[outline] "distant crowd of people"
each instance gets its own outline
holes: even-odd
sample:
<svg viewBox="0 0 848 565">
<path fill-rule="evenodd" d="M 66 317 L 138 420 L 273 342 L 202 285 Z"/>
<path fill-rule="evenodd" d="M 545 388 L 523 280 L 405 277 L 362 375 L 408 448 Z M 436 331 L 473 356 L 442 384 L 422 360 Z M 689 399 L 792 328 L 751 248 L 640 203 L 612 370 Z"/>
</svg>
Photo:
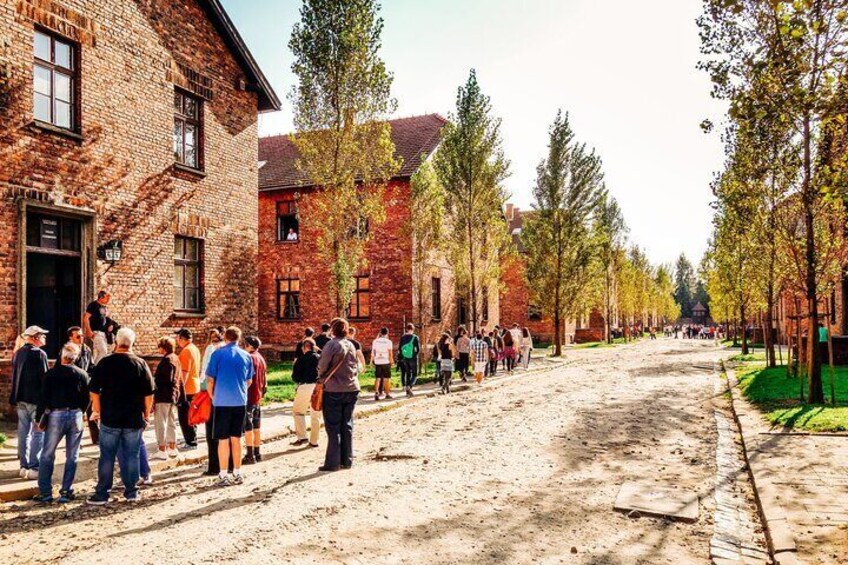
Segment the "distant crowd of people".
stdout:
<svg viewBox="0 0 848 565">
<path fill-rule="evenodd" d="M 259 351 L 262 344 L 257 336 L 243 336 L 238 326 L 212 328 L 203 354 L 195 343 L 192 330 L 185 328 L 157 340 L 159 358 L 154 370 L 133 350 L 137 337 L 132 328 L 120 326 L 109 314 L 110 293 L 102 290 L 84 313 L 82 326 L 69 328 L 55 365 L 50 369 L 44 349 L 50 332 L 38 326 L 29 326 L 19 338 L 13 355 L 10 403 L 16 407 L 20 478 L 38 481 L 37 503 L 53 503 L 53 478 L 57 448 L 64 439 L 66 459 L 57 502 L 68 502 L 76 497 L 73 487 L 85 423 L 93 444 L 100 446 L 96 491 L 85 502 L 101 506 L 110 500 L 116 462 L 127 501 L 139 501 L 139 487 L 153 482 L 149 461 L 177 458 L 181 451 L 197 449 L 199 423 L 204 425 L 209 458 L 205 475 L 215 476 L 218 487 L 243 483 L 242 466 L 261 461 L 261 405 L 267 390 L 267 363 Z M 353 414 L 360 392 L 359 376 L 368 369 L 362 346 L 346 320 L 337 318 L 322 326 L 320 334 L 308 327 L 296 346 L 291 378 L 296 385 L 293 409 L 295 446 L 317 447 L 322 417 L 328 440 L 322 472 L 351 468 L 353 461 Z M 430 352 L 442 394 L 450 393 L 455 374 L 464 382 L 472 375 L 480 386 L 501 367 L 510 374 L 518 365 L 528 368 L 534 343 L 528 329 L 514 325 L 510 330 L 496 325 L 490 332 L 482 328 L 472 335 L 461 325 L 454 336 L 443 334 Z M 387 328 L 382 328 L 371 346 L 369 363 L 374 369 L 374 400 L 391 399 L 392 366 L 398 366 L 405 395 L 412 396 L 420 373 L 421 343 L 413 324 L 408 324 L 395 349 Z M 151 424 L 155 429 L 157 451 L 149 455 L 142 434 Z M 316 386 L 323 390 L 318 403 L 314 397 Z M 178 447 L 176 427 L 180 428 L 183 440 Z"/>
</svg>

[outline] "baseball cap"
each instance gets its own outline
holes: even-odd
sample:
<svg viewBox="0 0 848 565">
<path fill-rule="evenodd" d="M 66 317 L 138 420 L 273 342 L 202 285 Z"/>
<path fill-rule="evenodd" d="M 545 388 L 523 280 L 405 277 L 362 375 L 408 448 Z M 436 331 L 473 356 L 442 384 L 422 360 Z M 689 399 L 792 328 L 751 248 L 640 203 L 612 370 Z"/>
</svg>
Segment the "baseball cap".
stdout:
<svg viewBox="0 0 848 565">
<path fill-rule="evenodd" d="M 23 331 L 23 336 L 28 337 L 33 337 L 39 335 L 45 335 L 50 332 L 36 325 L 34 325 L 26 328 L 24 332 Z"/>
</svg>

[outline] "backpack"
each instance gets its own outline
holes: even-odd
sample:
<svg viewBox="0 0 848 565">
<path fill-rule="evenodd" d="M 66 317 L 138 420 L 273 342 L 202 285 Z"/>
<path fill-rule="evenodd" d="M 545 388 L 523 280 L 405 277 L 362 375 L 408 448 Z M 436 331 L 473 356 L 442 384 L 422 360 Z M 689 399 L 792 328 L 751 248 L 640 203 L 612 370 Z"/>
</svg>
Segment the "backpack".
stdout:
<svg viewBox="0 0 848 565">
<path fill-rule="evenodd" d="M 189 406 L 188 423 L 193 426 L 205 423 L 210 419 L 212 410 L 212 399 L 207 391 L 201 391 L 193 397 Z"/>
<path fill-rule="evenodd" d="M 418 337 L 414 336 L 402 346 L 401 346 L 400 350 L 401 356 L 405 359 L 413 359 L 415 354 L 415 343 Z"/>
</svg>

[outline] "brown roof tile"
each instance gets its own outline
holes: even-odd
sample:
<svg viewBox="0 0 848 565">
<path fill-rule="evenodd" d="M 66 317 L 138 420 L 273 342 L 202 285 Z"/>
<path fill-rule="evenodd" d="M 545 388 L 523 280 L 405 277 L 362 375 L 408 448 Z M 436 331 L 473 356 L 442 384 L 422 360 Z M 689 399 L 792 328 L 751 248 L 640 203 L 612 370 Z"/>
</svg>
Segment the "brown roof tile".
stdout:
<svg viewBox="0 0 848 565">
<path fill-rule="evenodd" d="M 395 178 L 408 178 L 419 168 L 423 158 L 429 157 L 439 144 L 441 130 L 448 120 L 437 114 L 425 115 L 389 120 L 392 130 L 392 139 L 395 145 L 395 155 L 403 159 L 402 167 Z M 265 190 L 307 186 L 308 183 L 296 166 L 298 155 L 297 151 L 288 134 L 261 138 L 259 142 L 259 162 L 266 162 L 259 170 L 259 190 Z"/>
</svg>

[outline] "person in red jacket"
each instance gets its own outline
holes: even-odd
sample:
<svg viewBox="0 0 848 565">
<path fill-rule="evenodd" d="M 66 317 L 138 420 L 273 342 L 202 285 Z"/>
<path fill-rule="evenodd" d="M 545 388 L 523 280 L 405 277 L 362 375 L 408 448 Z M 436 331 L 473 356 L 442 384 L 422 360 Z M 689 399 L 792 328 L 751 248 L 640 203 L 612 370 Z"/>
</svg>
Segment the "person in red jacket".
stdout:
<svg viewBox="0 0 848 565">
<path fill-rule="evenodd" d="M 255 336 L 246 336 L 244 340 L 246 350 L 252 359 L 254 367 L 254 377 L 248 390 L 247 407 L 245 423 L 245 440 L 247 452 L 241 463 L 245 464 L 251 464 L 261 461 L 260 446 L 261 402 L 267 390 L 267 366 L 265 360 L 259 351 L 262 342 Z"/>
</svg>

